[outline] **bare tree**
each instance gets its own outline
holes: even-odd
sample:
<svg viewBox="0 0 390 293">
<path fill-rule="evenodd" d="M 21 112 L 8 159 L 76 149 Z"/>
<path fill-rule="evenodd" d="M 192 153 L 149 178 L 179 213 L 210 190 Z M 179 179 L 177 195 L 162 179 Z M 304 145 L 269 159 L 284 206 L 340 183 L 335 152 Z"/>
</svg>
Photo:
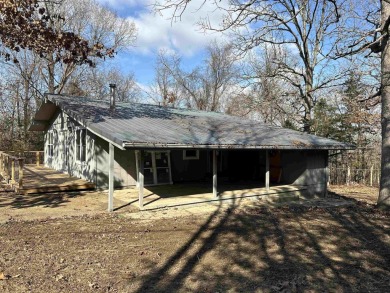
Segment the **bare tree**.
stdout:
<svg viewBox="0 0 390 293">
<path fill-rule="evenodd" d="M 243 80 L 241 83 L 245 85 L 245 95 L 241 95 L 242 99 L 240 108 L 245 107 L 247 110 L 247 115 L 267 123 L 284 126 L 286 123 L 299 124 L 299 104 L 297 98 L 299 94 L 296 89 L 285 82 L 278 74 L 279 68 L 278 64 L 282 61 L 286 64 L 290 54 L 291 53 L 277 45 L 266 44 L 249 53 L 249 57 L 242 63 L 243 73 Z"/>
<path fill-rule="evenodd" d="M 390 2 L 387 0 L 381 0 L 381 23 L 378 30 L 381 36 L 374 42 L 377 42 L 381 52 L 381 90 L 382 112 L 381 122 L 382 130 L 382 145 L 381 168 L 380 193 L 378 199 L 378 205 L 385 207 L 390 208 L 390 47 L 389 36 L 390 14 Z"/>
<path fill-rule="evenodd" d="M 2 95 L 1 123 L 4 127 L 1 132 L 5 136 L 1 141 L 6 144 L 8 149 L 14 149 L 21 150 L 29 148 L 30 145 L 37 142 L 36 135 L 31 135 L 28 131 L 28 127 L 30 123 L 30 119 L 36 108 L 37 101 L 40 100 L 39 91 L 39 63 L 34 62 L 32 53 L 24 50 L 24 54 L 19 54 L 17 64 L 6 63 L 3 69 L 6 74 L 2 75 L 3 86 Z"/>
<path fill-rule="evenodd" d="M 110 48 L 113 53 L 133 45 L 136 35 L 136 29 L 134 23 L 119 17 L 114 13 L 102 6 L 94 0 L 62 0 L 54 2 L 46 2 L 46 11 L 51 14 L 57 14 L 63 16 L 50 24 L 57 30 L 65 30 L 74 32 L 83 37 L 89 43 L 98 43 Z M 45 56 L 47 66 L 43 76 L 47 84 L 48 91 L 52 93 L 61 93 L 72 75 L 78 67 L 78 62 L 65 62 L 59 57 L 57 52 L 53 51 Z M 100 62 L 95 57 L 94 62 Z"/>
<path fill-rule="evenodd" d="M 381 5 L 374 5 L 367 10 L 363 9 L 364 13 L 360 14 L 369 25 L 371 25 L 371 29 L 361 30 L 356 30 L 357 35 L 354 39 L 352 36 L 349 49 L 341 53 L 341 55 L 349 55 L 369 51 L 368 56 L 379 53 L 381 54 L 381 58 L 380 86 L 378 91 L 371 96 L 368 100 L 380 97 L 381 105 L 381 127 L 382 135 L 381 158 L 381 169 L 380 190 L 378 200 L 378 206 L 389 209 L 390 207 L 390 47 L 389 38 L 390 16 L 390 0 L 380 0 L 375 3 Z M 380 17 L 377 17 L 377 12 L 380 12 Z M 368 6 L 365 2 L 363 8 Z"/>
<path fill-rule="evenodd" d="M 278 61 L 278 67 L 277 75 L 296 89 L 299 94 L 300 100 L 303 107 L 302 122 L 304 131 L 309 132 L 316 98 L 316 92 L 322 89 L 336 85 L 338 80 L 342 78 L 344 74 L 337 71 L 338 66 L 332 58 L 335 54 L 335 45 L 340 41 L 339 33 L 344 21 L 344 15 L 347 9 L 347 1 L 325 0 L 254 0 L 246 1 L 230 0 L 229 5 L 225 6 L 218 1 L 211 0 L 217 7 L 225 12 L 225 18 L 222 24 L 218 27 L 211 26 L 211 22 L 207 20 L 201 22 L 203 29 L 230 32 L 235 38 L 234 43 L 240 52 L 245 53 L 249 51 L 263 43 L 284 46 L 291 49 L 297 62 L 289 63 Z M 173 18 L 182 16 L 190 0 L 169 0 L 156 3 L 156 9 L 160 10 L 169 8 L 174 10 Z"/>
<path fill-rule="evenodd" d="M 166 66 L 166 52 L 161 51 L 158 57 L 155 68 L 155 78 L 153 83 L 146 92 L 146 94 L 154 103 L 159 104 L 163 106 L 167 106 L 176 107 L 185 106 L 183 103 L 185 100 L 182 94 L 182 88 L 176 80 L 172 73 L 170 66 Z"/>
<path fill-rule="evenodd" d="M 215 41 L 207 49 L 207 56 L 202 65 L 195 68 L 189 72 L 185 72 L 181 67 L 181 58 L 176 55 L 171 56 L 163 53 L 159 55 L 157 68 L 160 71 L 158 75 L 164 78 L 166 82 L 170 82 L 175 81 L 175 87 L 179 86 L 180 90 L 175 90 L 175 94 L 180 93 L 181 97 L 170 96 L 169 92 L 162 92 L 161 95 L 163 98 L 185 101 L 185 107 L 203 110 L 216 111 L 221 110 L 222 105 L 227 94 L 229 94 L 235 83 L 234 80 L 237 75 L 235 64 L 236 58 L 233 52 L 231 45 L 218 45 Z M 162 84 L 161 89 L 166 89 L 166 85 Z"/>
<path fill-rule="evenodd" d="M 112 57 L 117 51 L 125 49 L 133 44 L 136 32 L 134 23 L 119 17 L 99 4 L 94 0 L 64 0 L 52 1 L 48 0 L 18 1 L 11 0 L 0 5 L 1 28 L 0 37 L 2 42 L 0 53 L 5 57 L 5 61 L 14 60 L 14 62 L 4 62 L 2 78 L 3 83 L 1 118 L 1 133 L 7 138 L 2 142 L 9 141 L 8 149 L 25 149 L 36 143 L 35 137 L 29 136 L 28 128 L 31 117 L 45 92 L 60 93 L 66 90 L 75 94 L 84 93 L 83 88 L 86 75 L 92 65 L 98 65 L 107 57 Z M 139 96 L 135 94 L 136 86 L 132 75 L 117 74 L 117 76 L 112 76 L 111 80 L 117 79 L 119 84 L 118 91 L 119 97 L 125 99 L 134 99 Z M 100 73 L 105 87 L 110 77 Z"/>
<path fill-rule="evenodd" d="M 99 67 L 95 68 L 87 68 L 78 74 L 73 76 L 65 87 L 63 92 L 67 94 L 81 96 L 86 96 L 97 99 L 106 99 L 109 94 L 109 83 L 116 83 L 117 100 L 121 102 L 140 102 L 142 99 L 142 95 L 141 90 L 136 82 L 133 74 L 131 73 L 126 74 L 121 72 L 118 68 L 112 68 Z"/>
</svg>

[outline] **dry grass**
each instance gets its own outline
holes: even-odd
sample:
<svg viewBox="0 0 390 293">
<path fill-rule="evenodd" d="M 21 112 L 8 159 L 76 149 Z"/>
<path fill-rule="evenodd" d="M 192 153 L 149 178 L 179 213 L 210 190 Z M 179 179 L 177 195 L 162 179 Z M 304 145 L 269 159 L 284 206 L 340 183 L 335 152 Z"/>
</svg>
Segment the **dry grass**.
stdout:
<svg viewBox="0 0 390 293">
<path fill-rule="evenodd" d="M 374 205 L 376 205 L 378 197 L 379 192 L 378 188 L 374 187 L 370 187 L 362 185 L 353 185 L 349 186 L 345 185 L 339 185 L 337 186 L 335 185 L 330 187 L 330 191 L 335 193 L 336 194 L 340 195 L 345 198 L 368 203 Z"/>
<path fill-rule="evenodd" d="M 202 215 L 161 219 L 137 220 L 129 218 L 129 214 L 87 216 L 52 220 L 10 221 L 0 226 L 0 269 L 9 279 L 0 281 L 0 292 L 102 292 L 328 292 L 390 292 L 390 274 L 389 270 L 390 256 L 390 218 L 388 213 L 376 210 L 373 206 L 365 203 L 354 202 L 350 206 L 327 208 L 293 205 L 270 207 L 253 205 L 222 207 Z M 350 189 L 348 195 L 358 192 Z M 175 209 L 164 211 L 173 214 Z"/>
</svg>

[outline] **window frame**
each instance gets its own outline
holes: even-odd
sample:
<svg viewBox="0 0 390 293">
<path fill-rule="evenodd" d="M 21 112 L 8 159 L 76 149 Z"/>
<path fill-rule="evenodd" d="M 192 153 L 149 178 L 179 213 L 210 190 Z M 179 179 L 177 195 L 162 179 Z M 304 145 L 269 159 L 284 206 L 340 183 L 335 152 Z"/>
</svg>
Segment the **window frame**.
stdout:
<svg viewBox="0 0 390 293">
<path fill-rule="evenodd" d="M 75 158 L 76 162 L 80 163 L 84 163 L 86 162 L 87 152 L 87 129 L 83 127 L 76 127 L 75 130 Z M 82 141 L 83 142 L 85 143 L 83 145 Z"/>
<path fill-rule="evenodd" d="M 53 130 L 49 130 L 47 134 L 47 146 L 48 158 L 53 158 L 54 156 L 54 132 Z"/>
<path fill-rule="evenodd" d="M 199 160 L 199 150 L 189 149 L 185 149 L 187 150 L 183 150 L 183 160 Z M 187 151 L 194 151 L 196 152 L 195 156 L 188 156 Z"/>
</svg>

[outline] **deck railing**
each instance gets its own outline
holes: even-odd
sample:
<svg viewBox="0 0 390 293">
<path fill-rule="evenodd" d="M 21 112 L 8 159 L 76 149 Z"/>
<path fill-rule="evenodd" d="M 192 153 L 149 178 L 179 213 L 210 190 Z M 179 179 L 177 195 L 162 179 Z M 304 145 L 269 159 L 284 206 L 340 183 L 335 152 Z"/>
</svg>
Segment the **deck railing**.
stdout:
<svg viewBox="0 0 390 293">
<path fill-rule="evenodd" d="M 16 190 L 23 188 L 23 169 L 25 164 L 34 164 L 40 166 L 43 162 L 43 151 L 34 151 L 16 152 L 12 151 L 8 152 L 0 151 L 0 175 L 6 184 L 7 184 Z"/>
<path fill-rule="evenodd" d="M 43 165 L 44 159 L 44 152 L 42 151 L 7 151 L 6 153 L 11 155 L 13 156 L 20 157 L 25 159 L 25 164 L 33 164 L 37 166 Z"/>
</svg>

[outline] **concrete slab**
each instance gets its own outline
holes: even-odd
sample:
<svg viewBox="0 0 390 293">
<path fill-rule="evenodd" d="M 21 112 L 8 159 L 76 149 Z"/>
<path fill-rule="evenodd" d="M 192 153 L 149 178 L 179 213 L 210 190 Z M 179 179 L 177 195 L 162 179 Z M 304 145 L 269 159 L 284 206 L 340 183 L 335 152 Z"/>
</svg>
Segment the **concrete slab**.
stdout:
<svg viewBox="0 0 390 293">
<path fill-rule="evenodd" d="M 307 188 L 304 186 L 283 185 L 271 187 L 268 193 L 265 187 L 257 187 L 239 188 L 240 186 L 234 185 L 220 186 L 217 199 L 213 195 L 211 186 L 203 184 L 175 184 L 169 185 L 149 187 L 145 188 L 144 195 L 144 206 L 143 210 L 150 210 L 169 207 L 202 204 L 218 204 L 223 203 L 234 204 L 243 199 L 254 200 L 262 200 L 274 202 L 277 201 L 298 200 L 300 196 Z M 138 188 L 127 189 L 117 190 L 114 193 L 114 201 L 115 211 L 125 207 L 132 206 L 138 208 Z"/>
</svg>

